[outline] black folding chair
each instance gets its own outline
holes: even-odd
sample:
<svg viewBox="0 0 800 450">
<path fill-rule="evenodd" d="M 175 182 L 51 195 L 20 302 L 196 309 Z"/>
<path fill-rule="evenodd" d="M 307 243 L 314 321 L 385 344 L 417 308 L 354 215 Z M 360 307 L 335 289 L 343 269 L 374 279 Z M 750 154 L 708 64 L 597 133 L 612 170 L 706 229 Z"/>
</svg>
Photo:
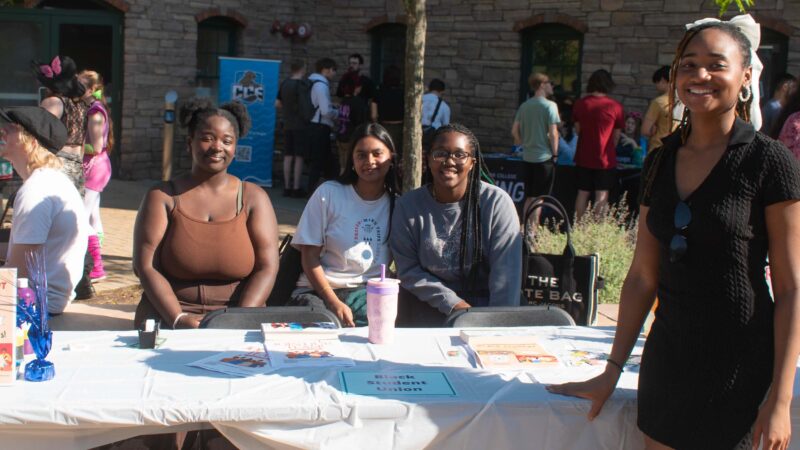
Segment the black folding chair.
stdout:
<svg viewBox="0 0 800 450">
<path fill-rule="evenodd" d="M 476 327 L 511 327 L 534 326 L 574 326 L 575 322 L 567 312 L 560 308 L 553 306 L 511 306 L 509 307 L 475 307 L 457 311 L 449 315 L 445 322 L 445 327 L 461 328 Z"/>
<path fill-rule="evenodd" d="M 331 311 L 310 306 L 282 306 L 280 307 L 250 308 L 238 307 L 231 307 L 215 311 L 206 315 L 200 324 L 200 328 L 221 329 L 238 329 L 261 330 L 261 323 L 288 322 L 299 322 L 303 323 L 314 322 L 333 322 L 337 328 L 341 327 L 339 320 Z"/>
</svg>

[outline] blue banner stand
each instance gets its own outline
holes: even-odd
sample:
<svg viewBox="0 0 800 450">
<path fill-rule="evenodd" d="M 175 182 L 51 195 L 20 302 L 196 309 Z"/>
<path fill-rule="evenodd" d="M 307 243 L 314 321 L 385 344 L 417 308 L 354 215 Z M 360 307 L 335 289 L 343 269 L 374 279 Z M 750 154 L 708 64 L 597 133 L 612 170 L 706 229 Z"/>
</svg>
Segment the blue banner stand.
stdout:
<svg viewBox="0 0 800 450">
<path fill-rule="evenodd" d="M 237 142 L 236 158 L 227 171 L 243 180 L 267 187 L 272 187 L 272 170 L 276 113 L 274 104 L 277 95 L 279 76 L 280 61 L 270 60 L 223 57 L 219 57 L 220 68 L 219 99 L 220 104 L 230 101 L 238 101 L 246 105 L 252 121 L 252 127 L 248 134 Z"/>
</svg>

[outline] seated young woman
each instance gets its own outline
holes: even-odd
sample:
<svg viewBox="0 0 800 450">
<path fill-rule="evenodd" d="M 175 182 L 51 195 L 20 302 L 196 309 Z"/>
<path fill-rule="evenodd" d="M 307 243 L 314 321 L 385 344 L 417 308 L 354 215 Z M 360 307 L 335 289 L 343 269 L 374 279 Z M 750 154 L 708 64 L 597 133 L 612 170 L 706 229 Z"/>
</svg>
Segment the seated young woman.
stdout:
<svg viewBox="0 0 800 450">
<path fill-rule="evenodd" d="M 161 319 L 162 327 L 183 328 L 197 328 L 206 313 L 229 306 L 262 307 L 273 287 L 278 267 L 278 235 L 275 214 L 267 194 L 258 186 L 244 181 L 226 172 L 234 158 L 237 140 L 246 134 L 250 126 L 250 118 L 244 105 L 233 101 L 216 107 L 209 100 L 199 99 L 183 104 L 179 117 L 180 123 L 188 129 L 187 145 L 192 161 L 190 173 L 159 185 L 148 192 L 138 212 L 134 233 L 134 269 L 145 291 L 136 311 L 134 323 L 137 328 L 148 318 Z"/>
<path fill-rule="evenodd" d="M 451 124 L 438 128 L 426 157 L 431 182 L 400 197 L 392 222 L 391 247 L 402 288 L 398 324 L 410 326 L 439 326 L 449 313 L 474 306 L 518 306 L 520 302 L 522 247 L 519 219 L 513 202 L 505 191 L 481 180 L 481 174 L 486 173 L 478 141 L 472 132 L 461 124 Z"/>
<path fill-rule="evenodd" d="M 398 191 L 394 161 L 395 150 L 393 142 L 387 130 L 377 123 L 367 123 L 356 128 L 353 133 L 344 172 L 338 180 L 325 182 L 311 196 L 299 221 L 292 245 L 301 252 L 303 272 L 300 276 L 289 304 L 324 306 L 335 313 L 344 326 L 366 325 L 366 283 L 368 279 L 381 276 L 381 264 L 389 265 L 391 258 L 388 242 L 393 205 Z"/>
<path fill-rule="evenodd" d="M 74 289 L 82 276 L 90 226 L 81 197 L 70 179 L 61 171 L 62 163 L 55 155 L 65 144 L 67 137 L 67 129 L 59 120 L 45 109 L 38 107 L 15 107 L 0 111 L 0 156 L 8 160 L 24 182 L 17 192 L 13 203 L 14 213 L 6 263 L 6 267 L 15 267 L 19 277 L 28 277 L 26 258 L 29 253 L 43 252 L 47 279 L 48 313 L 61 314 L 74 296 Z"/>
</svg>

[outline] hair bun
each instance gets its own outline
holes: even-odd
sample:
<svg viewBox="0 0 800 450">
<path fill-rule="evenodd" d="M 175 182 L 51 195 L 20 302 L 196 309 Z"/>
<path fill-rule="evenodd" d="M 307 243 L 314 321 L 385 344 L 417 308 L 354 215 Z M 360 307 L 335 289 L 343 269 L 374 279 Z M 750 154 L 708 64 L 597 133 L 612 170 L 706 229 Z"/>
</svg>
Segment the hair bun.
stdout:
<svg viewBox="0 0 800 450">
<path fill-rule="evenodd" d="M 252 123 L 247 108 L 243 103 L 236 101 L 231 101 L 220 106 L 220 109 L 223 109 L 231 113 L 237 120 L 239 128 L 239 138 L 246 136 L 251 128 Z"/>
</svg>

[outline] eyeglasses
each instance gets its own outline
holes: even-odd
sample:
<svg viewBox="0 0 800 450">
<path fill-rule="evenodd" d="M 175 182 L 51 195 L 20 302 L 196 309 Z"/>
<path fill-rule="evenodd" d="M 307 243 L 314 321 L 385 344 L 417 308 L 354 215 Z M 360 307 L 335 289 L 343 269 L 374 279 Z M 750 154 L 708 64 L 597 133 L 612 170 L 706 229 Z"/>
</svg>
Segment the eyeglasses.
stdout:
<svg viewBox="0 0 800 450">
<path fill-rule="evenodd" d="M 688 250 L 688 242 L 684 233 L 691 221 L 692 217 L 691 209 L 687 203 L 681 200 L 676 206 L 674 216 L 674 226 L 676 230 L 676 234 L 673 237 L 670 244 L 670 261 L 674 263 L 678 261 L 684 257 Z"/>
<path fill-rule="evenodd" d="M 434 161 L 441 162 L 445 162 L 448 158 L 452 158 L 458 164 L 464 164 L 467 160 L 467 159 L 473 157 L 470 153 L 462 151 L 450 152 L 443 150 L 436 150 L 431 152 L 431 156 Z"/>
</svg>

